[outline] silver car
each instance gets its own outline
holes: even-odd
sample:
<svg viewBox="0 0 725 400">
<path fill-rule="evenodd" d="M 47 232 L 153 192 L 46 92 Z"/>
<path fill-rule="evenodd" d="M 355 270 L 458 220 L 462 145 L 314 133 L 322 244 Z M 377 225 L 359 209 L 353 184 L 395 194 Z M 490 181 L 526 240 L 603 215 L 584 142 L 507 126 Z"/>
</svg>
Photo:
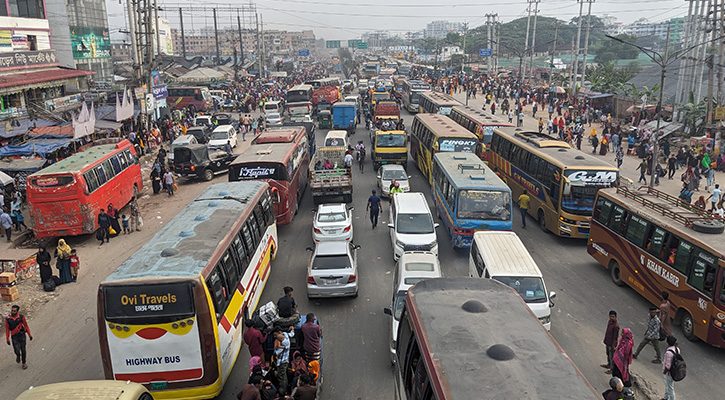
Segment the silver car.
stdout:
<svg viewBox="0 0 725 400">
<path fill-rule="evenodd" d="M 332 297 L 341 297 L 348 296 L 357 297 L 358 289 L 356 250 L 361 247 L 346 241 L 329 241 L 318 243 L 315 248 L 306 249 L 313 252 L 307 271 L 307 292 L 308 298 Z"/>
<path fill-rule="evenodd" d="M 351 207 L 348 209 L 345 203 L 337 204 L 322 204 L 318 206 L 314 219 L 312 231 L 313 240 L 317 243 L 323 241 L 353 241 L 353 230 L 352 217 L 351 212 L 355 208 Z"/>
<path fill-rule="evenodd" d="M 378 171 L 377 180 L 377 185 L 381 192 L 381 196 L 386 197 L 390 197 L 390 186 L 393 180 L 399 183 L 403 192 L 410 192 L 409 177 L 403 166 L 395 164 L 388 164 L 386 165 L 382 165 Z"/>
<path fill-rule="evenodd" d="M 268 113 L 265 118 L 266 126 L 282 126 L 283 124 L 281 115 L 278 113 Z"/>
</svg>

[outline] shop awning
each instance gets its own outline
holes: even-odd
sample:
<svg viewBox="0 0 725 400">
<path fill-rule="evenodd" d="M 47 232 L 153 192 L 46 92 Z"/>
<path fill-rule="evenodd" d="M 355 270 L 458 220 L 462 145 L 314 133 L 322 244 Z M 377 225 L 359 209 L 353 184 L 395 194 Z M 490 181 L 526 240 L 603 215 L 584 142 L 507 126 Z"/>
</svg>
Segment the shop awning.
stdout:
<svg viewBox="0 0 725 400">
<path fill-rule="evenodd" d="M 22 86 L 28 86 L 32 88 L 33 85 L 44 84 L 54 81 L 60 81 L 85 76 L 89 76 L 95 74 L 94 72 L 73 69 L 61 68 L 54 68 L 54 69 L 25 73 L 17 73 L 10 75 L 0 76 L 0 89 L 7 89 Z"/>
<path fill-rule="evenodd" d="M 34 154 L 37 154 L 45 158 L 48 153 L 51 153 L 56 150 L 68 146 L 72 142 L 72 138 L 64 139 L 31 139 L 20 145 L 11 145 L 0 147 L 0 157 L 27 156 Z"/>
</svg>

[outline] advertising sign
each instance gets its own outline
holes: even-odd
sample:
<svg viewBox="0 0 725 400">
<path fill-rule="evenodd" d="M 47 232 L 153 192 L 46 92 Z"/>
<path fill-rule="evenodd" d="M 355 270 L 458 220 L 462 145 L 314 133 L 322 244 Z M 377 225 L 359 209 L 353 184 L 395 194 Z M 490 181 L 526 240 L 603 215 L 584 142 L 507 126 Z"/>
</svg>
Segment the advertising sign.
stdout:
<svg viewBox="0 0 725 400">
<path fill-rule="evenodd" d="M 111 48 L 110 37 L 108 29 L 102 28 L 94 28 L 70 26 L 71 36 L 71 43 L 74 59 L 107 58 L 111 58 Z"/>
<path fill-rule="evenodd" d="M 167 98 L 168 94 L 167 85 L 158 85 L 160 86 L 155 86 L 152 90 L 152 91 L 154 98 L 158 100 Z"/>
<path fill-rule="evenodd" d="M 31 66 L 49 65 L 53 64 L 57 65 L 58 63 L 54 50 L 44 50 L 40 51 L 12 52 L 0 53 L 0 70 Z"/>
<path fill-rule="evenodd" d="M 492 56 L 492 49 L 488 48 L 486 49 L 479 49 L 479 56 L 482 57 L 488 57 Z"/>
<path fill-rule="evenodd" d="M 11 39 L 12 41 L 12 47 L 14 51 L 25 51 L 29 50 L 28 39 L 26 35 L 13 35 Z"/>
<path fill-rule="evenodd" d="M 4 50 L 8 50 L 13 47 L 12 46 L 11 31 L 9 30 L 0 30 L 0 48 L 3 48 Z"/>
<path fill-rule="evenodd" d="M 298 51 L 298 56 L 302 57 L 306 57 L 310 55 L 309 49 L 303 49 Z"/>
</svg>

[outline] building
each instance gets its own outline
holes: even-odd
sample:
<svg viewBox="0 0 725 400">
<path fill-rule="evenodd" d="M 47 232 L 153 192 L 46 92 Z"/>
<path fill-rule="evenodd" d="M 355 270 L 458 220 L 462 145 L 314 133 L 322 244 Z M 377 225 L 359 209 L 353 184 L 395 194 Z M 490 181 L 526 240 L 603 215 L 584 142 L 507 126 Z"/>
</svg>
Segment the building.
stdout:
<svg viewBox="0 0 725 400">
<path fill-rule="evenodd" d="M 53 28 L 51 32 L 51 40 L 61 66 L 94 72 L 93 82 L 100 87 L 110 87 L 113 82 L 113 70 L 110 38 L 105 0 L 44 0 L 47 8 L 48 21 Z"/>
<path fill-rule="evenodd" d="M 448 33 L 463 33 L 463 24 L 458 22 L 451 22 L 443 20 L 435 21 L 428 23 L 424 32 L 424 38 L 445 38 Z"/>
<path fill-rule="evenodd" d="M 185 31 L 183 39 L 180 30 L 171 27 L 171 41 L 174 55 L 181 55 L 185 52 L 186 56 L 204 56 L 211 57 L 216 55 L 216 38 L 213 30 L 206 29 L 194 31 Z M 296 54 L 298 50 L 315 48 L 316 39 L 313 30 L 307 30 L 296 32 L 277 30 L 263 30 L 265 51 L 271 54 Z M 238 30 L 227 27 L 218 31 L 219 39 L 219 51 L 222 56 L 230 56 L 234 54 L 234 48 L 239 49 L 240 34 Z M 245 58 L 249 58 L 249 54 L 257 54 L 257 32 L 253 30 L 242 30 L 241 37 Z"/>
<path fill-rule="evenodd" d="M 664 41 L 666 39 L 668 27 L 670 30 L 670 43 L 678 43 L 683 39 L 682 36 L 684 29 L 684 18 L 673 18 L 667 21 L 656 23 L 652 23 L 646 18 L 641 18 L 628 25 L 616 21 L 616 17 L 606 16 L 603 20 L 605 24 L 605 32 L 610 35 L 628 34 L 637 37 L 655 36 Z"/>
</svg>

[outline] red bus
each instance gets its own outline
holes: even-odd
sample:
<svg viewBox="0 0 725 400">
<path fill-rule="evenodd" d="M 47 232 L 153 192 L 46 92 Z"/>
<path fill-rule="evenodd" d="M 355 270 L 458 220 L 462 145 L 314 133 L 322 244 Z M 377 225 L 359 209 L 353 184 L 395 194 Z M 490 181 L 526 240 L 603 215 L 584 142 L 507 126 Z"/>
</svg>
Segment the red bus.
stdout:
<svg viewBox="0 0 725 400">
<path fill-rule="evenodd" d="M 199 87 L 169 87 L 168 90 L 167 104 L 170 109 L 181 109 L 187 107 L 191 108 L 194 111 L 205 111 L 213 108 L 213 104 L 211 95 L 207 88 Z"/>
<path fill-rule="evenodd" d="M 313 109 L 312 98 L 313 100 L 313 87 L 310 85 L 304 84 L 302 85 L 297 85 L 289 89 L 286 94 L 285 103 L 289 115 L 302 114 L 311 114 Z"/>
<path fill-rule="evenodd" d="M 112 204 L 117 208 L 121 208 L 130 202 L 141 190 L 143 186 L 140 164 L 133 145 L 126 139 L 118 143 L 94 146 L 56 163 L 27 177 L 27 196 L 29 212 L 34 232 L 36 238 L 89 234 L 96 231 L 98 210 Z"/>
<path fill-rule="evenodd" d="M 308 184 L 308 173 L 310 158 L 307 144 L 304 140 L 299 143 L 276 143 L 254 144 L 232 162 L 229 169 L 229 181 L 263 180 L 269 183 L 275 196 L 275 212 L 278 224 L 282 225 L 291 223 L 296 213 L 303 194 Z"/>
<path fill-rule="evenodd" d="M 477 136 L 481 144 L 478 156 L 484 161 L 488 161 L 489 157 L 489 153 L 488 149 L 490 145 L 493 135 L 493 130 L 502 127 L 511 127 L 515 126 L 506 122 L 499 120 L 494 116 L 480 111 L 468 106 L 454 106 L 448 116 L 456 123 Z"/>
<path fill-rule="evenodd" d="M 285 143 L 291 143 L 293 142 L 307 149 L 310 153 L 310 157 L 314 154 L 315 146 L 314 141 L 314 137 L 310 135 L 305 126 L 285 126 L 282 127 L 267 129 L 253 139 L 252 144 Z"/>
</svg>

